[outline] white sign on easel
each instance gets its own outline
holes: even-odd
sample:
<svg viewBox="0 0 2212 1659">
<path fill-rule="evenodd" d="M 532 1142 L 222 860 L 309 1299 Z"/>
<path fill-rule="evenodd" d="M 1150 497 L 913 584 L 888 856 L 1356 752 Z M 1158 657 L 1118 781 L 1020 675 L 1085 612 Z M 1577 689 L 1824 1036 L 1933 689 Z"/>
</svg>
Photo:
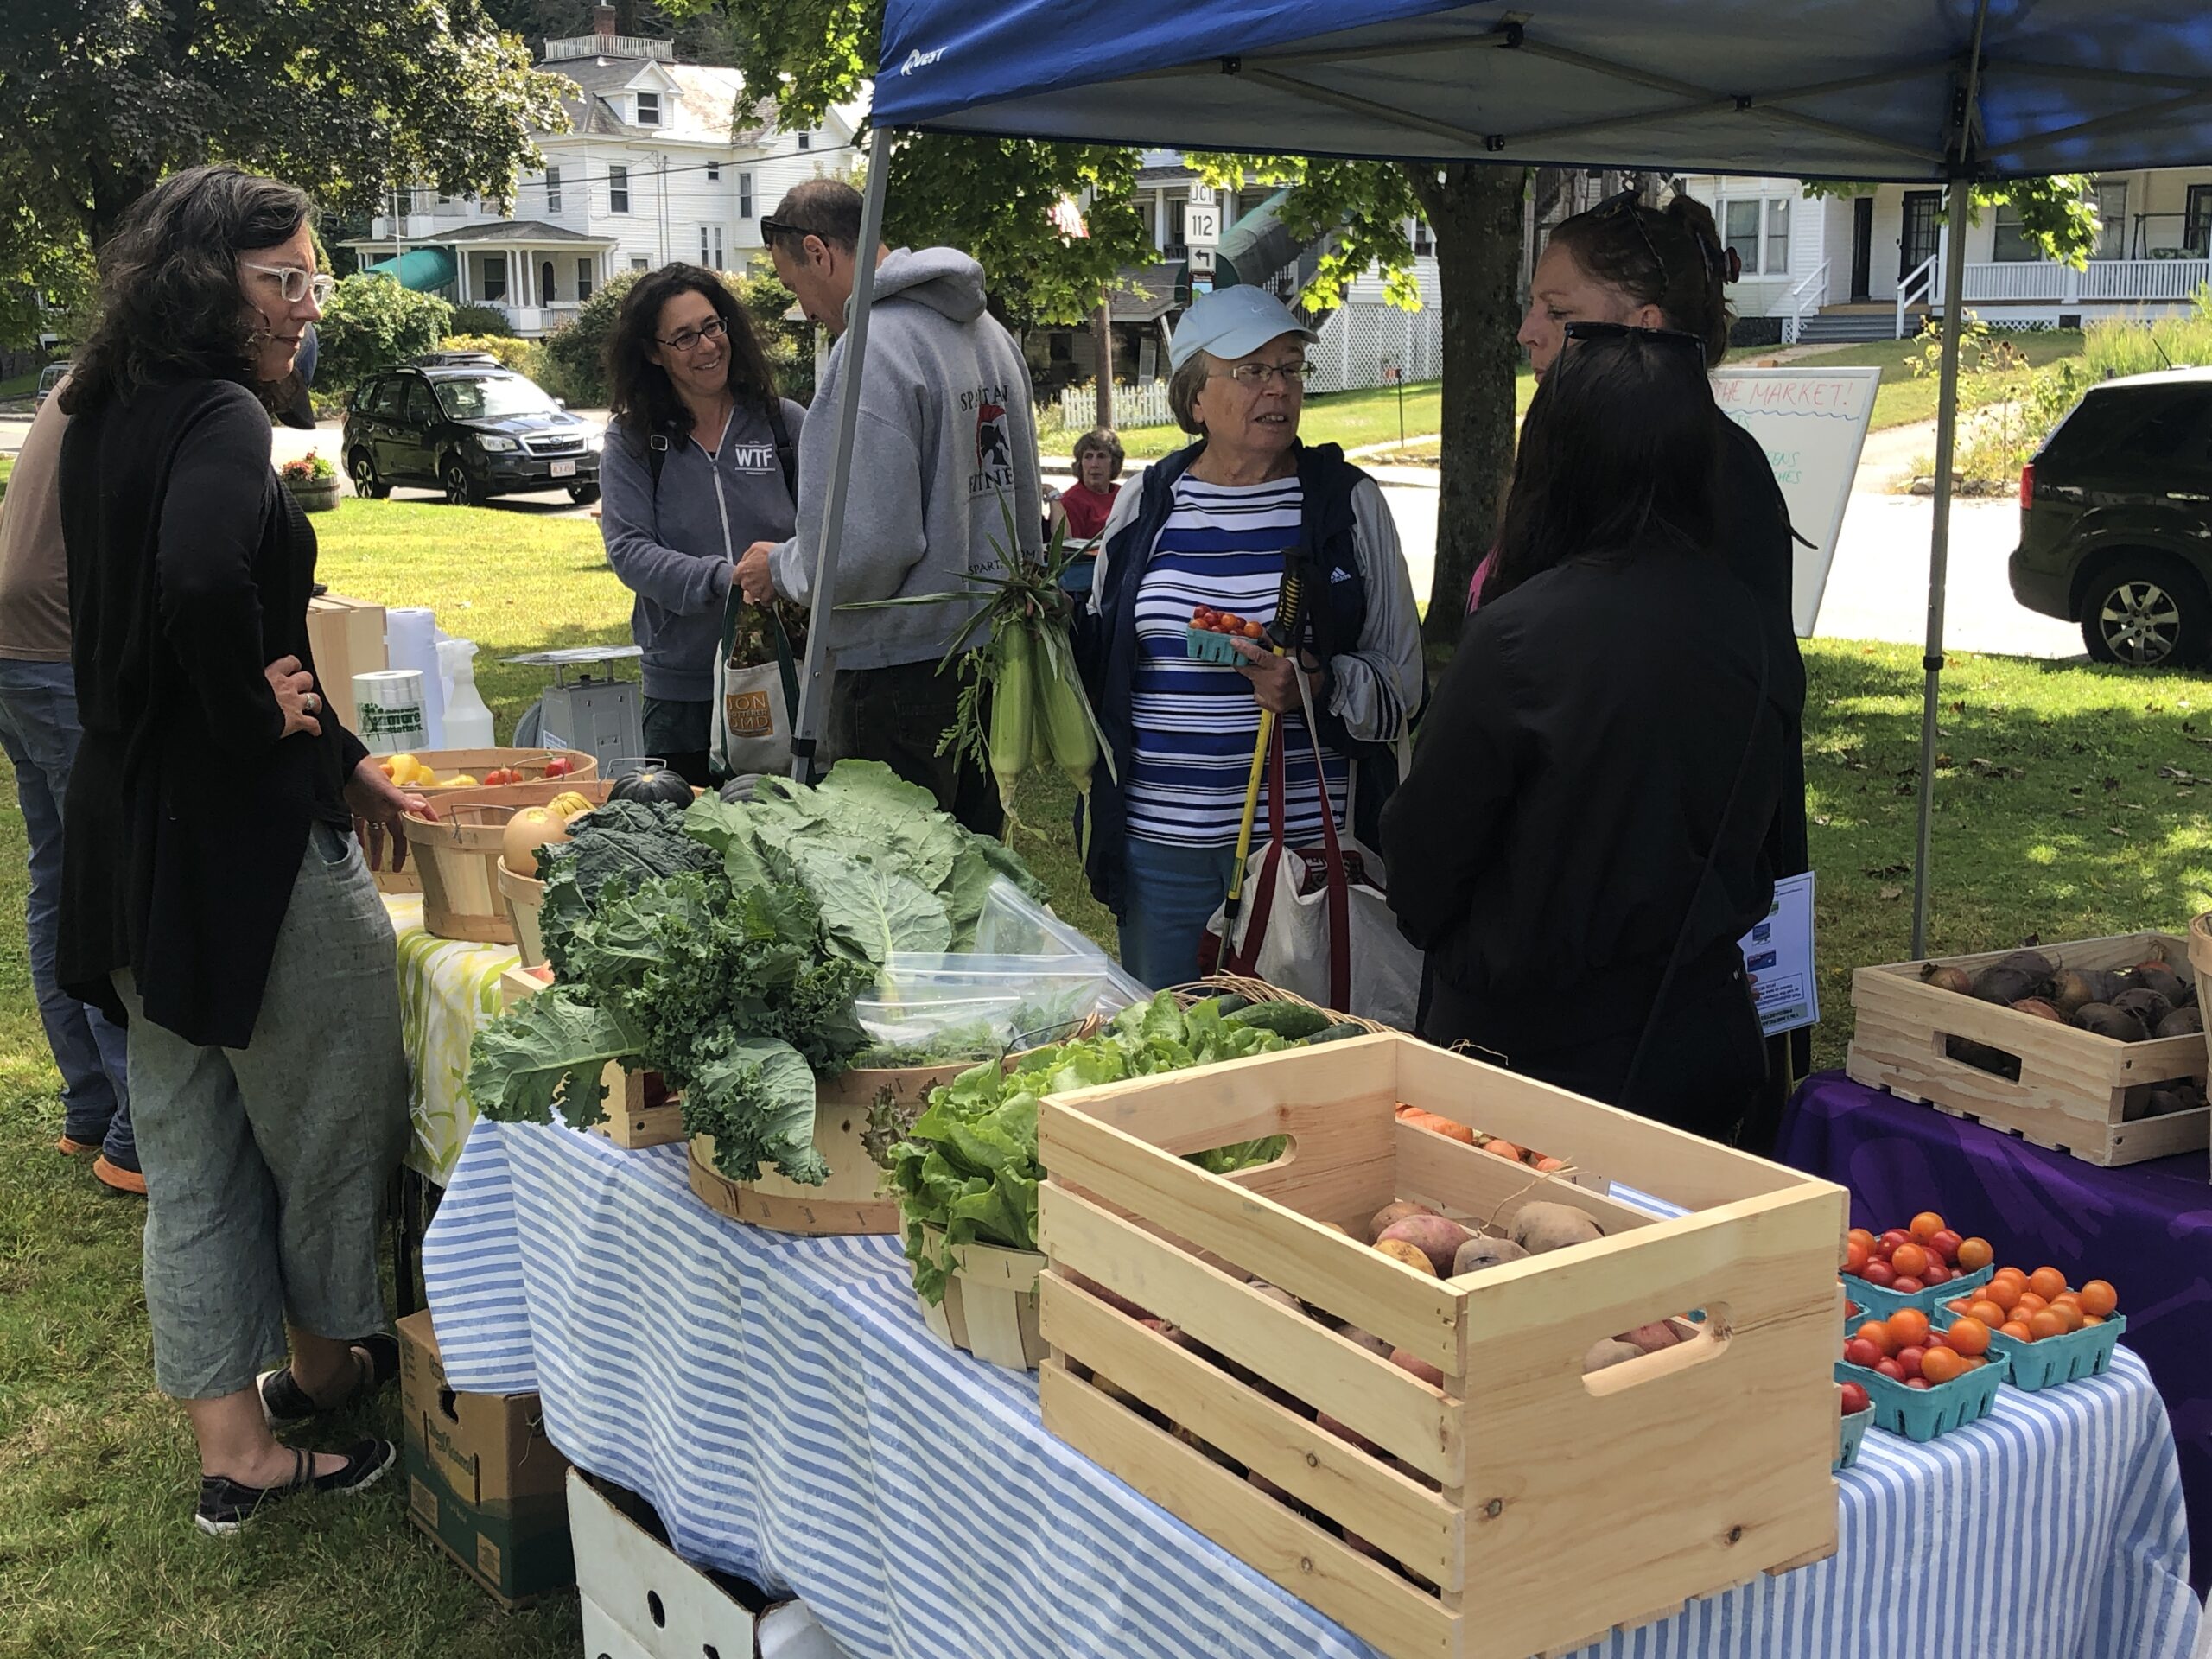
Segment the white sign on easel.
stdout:
<svg viewBox="0 0 2212 1659">
<path fill-rule="evenodd" d="M 1819 368 L 1810 363 L 1803 367 L 1726 369 L 1713 375 L 1713 393 L 1720 409 L 1758 440 L 1774 470 L 1796 531 L 1812 545 L 1796 544 L 1792 609 L 1796 632 L 1809 638 L 1816 620 L 1878 385 L 1881 371 L 1873 367 Z"/>
</svg>

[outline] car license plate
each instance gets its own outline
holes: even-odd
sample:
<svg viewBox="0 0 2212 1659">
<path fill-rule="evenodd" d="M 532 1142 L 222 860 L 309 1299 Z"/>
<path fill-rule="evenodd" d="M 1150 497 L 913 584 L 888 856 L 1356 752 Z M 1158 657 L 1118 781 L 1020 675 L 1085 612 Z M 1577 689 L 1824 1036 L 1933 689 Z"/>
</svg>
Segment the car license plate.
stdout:
<svg viewBox="0 0 2212 1659">
<path fill-rule="evenodd" d="M 576 471 L 576 463 L 574 459 L 551 461 L 549 470 L 550 476 L 556 478 L 573 477 Z"/>
</svg>

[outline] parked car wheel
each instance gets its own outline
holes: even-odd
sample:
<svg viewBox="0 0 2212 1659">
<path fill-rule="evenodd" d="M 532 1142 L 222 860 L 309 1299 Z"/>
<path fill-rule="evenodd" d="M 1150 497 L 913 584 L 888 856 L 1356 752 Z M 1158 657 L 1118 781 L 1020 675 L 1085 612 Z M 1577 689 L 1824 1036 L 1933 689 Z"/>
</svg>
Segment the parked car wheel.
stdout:
<svg viewBox="0 0 2212 1659">
<path fill-rule="evenodd" d="M 568 487 L 568 493 L 572 502 L 578 505 L 588 505 L 601 500 L 601 486 L 596 481 L 575 484 Z"/>
<path fill-rule="evenodd" d="M 448 458 L 440 473 L 447 504 L 459 505 L 482 505 L 486 499 L 483 492 L 471 477 L 463 463 L 457 458 Z"/>
<path fill-rule="evenodd" d="M 348 460 L 347 469 L 356 494 L 363 499 L 381 499 L 390 496 L 390 486 L 382 481 L 377 472 L 373 459 L 366 449 L 356 449 Z"/>
<path fill-rule="evenodd" d="M 2133 667 L 2193 666 L 2202 661 L 2212 646 L 2212 601 L 2199 578 L 2181 562 L 2164 554 L 2122 553 L 2104 564 L 2083 590 L 2080 620 L 2088 652 L 2094 661 Z"/>
</svg>

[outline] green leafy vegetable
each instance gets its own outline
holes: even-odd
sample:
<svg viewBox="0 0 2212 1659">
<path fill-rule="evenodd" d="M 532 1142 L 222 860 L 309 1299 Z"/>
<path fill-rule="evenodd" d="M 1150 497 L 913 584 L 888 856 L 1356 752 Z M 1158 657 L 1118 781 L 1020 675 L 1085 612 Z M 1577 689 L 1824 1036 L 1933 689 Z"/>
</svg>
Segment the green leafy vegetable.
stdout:
<svg viewBox="0 0 2212 1659">
<path fill-rule="evenodd" d="M 555 1105 L 571 1126 L 585 1129 L 604 1119 L 602 1075 L 607 1063 L 637 1053 L 643 1039 L 613 1014 L 590 1005 L 573 988 L 558 985 L 531 997 L 478 1035 L 473 1046 L 467 1087 L 480 1112 L 493 1118 L 550 1122 Z"/>
</svg>

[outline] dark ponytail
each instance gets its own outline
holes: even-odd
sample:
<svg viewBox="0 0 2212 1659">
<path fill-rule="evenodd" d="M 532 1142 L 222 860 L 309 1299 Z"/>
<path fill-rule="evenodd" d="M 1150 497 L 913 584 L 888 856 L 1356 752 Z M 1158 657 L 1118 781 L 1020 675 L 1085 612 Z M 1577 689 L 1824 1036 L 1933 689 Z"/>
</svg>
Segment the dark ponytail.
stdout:
<svg viewBox="0 0 2212 1659">
<path fill-rule="evenodd" d="M 1725 290 L 1737 265 L 1723 243 L 1711 209 L 1694 198 L 1679 192 L 1664 211 L 1634 203 L 1608 204 L 1564 220 L 1551 232 L 1551 242 L 1565 245 L 1589 277 L 1626 294 L 1636 304 L 1658 307 L 1667 327 L 1697 334 L 1705 340 L 1707 365 L 1717 367 L 1726 357 L 1733 316 Z"/>
</svg>

